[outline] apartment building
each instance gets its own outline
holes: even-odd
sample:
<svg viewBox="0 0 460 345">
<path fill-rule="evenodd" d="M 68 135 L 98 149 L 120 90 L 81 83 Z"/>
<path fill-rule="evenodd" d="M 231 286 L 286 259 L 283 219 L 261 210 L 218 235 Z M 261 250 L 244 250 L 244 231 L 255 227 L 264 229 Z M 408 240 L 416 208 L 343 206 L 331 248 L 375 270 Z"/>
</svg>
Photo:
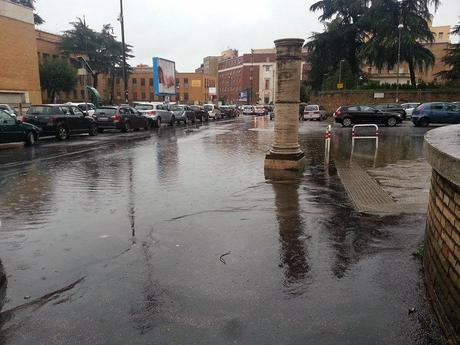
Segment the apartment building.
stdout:
<svg viewBox="0 0 460 345">
<path fill-rule="evenodd" d="M 0 0 L 0 50 L 1 54 L 0 65 L 0 103 L 20 104 L 41 103 L 42 99 L 41 97 L 37 53 L 37 48 L 35 42 L 35 32 L 33 12 L 30 8 L 6 1 Z"/>
</svg>

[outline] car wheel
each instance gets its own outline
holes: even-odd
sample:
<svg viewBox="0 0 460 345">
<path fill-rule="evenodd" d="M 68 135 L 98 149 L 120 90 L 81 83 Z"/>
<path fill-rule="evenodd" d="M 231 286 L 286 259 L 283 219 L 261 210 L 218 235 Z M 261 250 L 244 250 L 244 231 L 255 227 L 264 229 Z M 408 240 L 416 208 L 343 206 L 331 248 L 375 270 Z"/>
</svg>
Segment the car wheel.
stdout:
<svg viewBox="0 0 460 345">
<path fill-rule="evenodd" d="M 352 120 L 348 117 L 347 117 L 343 119 L 342 124 L 345 127 L 350 127 L 352 124 Z"/>
<path fill-rule="evenodd" d="M 191 122 L 193 123 L 191 124 L 195 124 L 196 120 L 195 118 L 192 118 Z"/>
<path fill-rule="evenodd" d="M 387 126 L 392 127 L 396 126 L 397 122 L 397 119 L 393 117 L 389 117 L 387 120 Z"/>
<path fill-rule="evenodd" d="M 57 139 L 63 141 L 63 140 L 67 140 L 69 137 L 69 133 L 67 128 L 66 128 L 62 125 L 58 125 L 57 130 L 57 136 L 56 134 Z"/>
<path fill-rule="evenodd" d="M 174 126 L 175 122 L 175 117 L 173 116 L 172 115 L 171 120 L 169 124 L 170 126 Z"/>
<path fill-rule="evenodd" d="M 91 124 L 89 128 L 89 132 L 88 132 L 90 136 L 96 136 L 98 133 L 98 129 L 96 125 L 95 124 Z"/>
<path fill-rule="evenodd" d="M 129 122 L 126 122 L 124 125 L 123 130 L 122 128 L 122 132 L 126 132 L 125 133 L 130 131 L 131 130 L 131 126 Z"/>
<path fill-rule="evenodd" d="M 27 134 L 26 141 L 26 145 L 29 146 L 33 146 L 35 143 L 35 136 L 33 132 L 31 131 Z"/>
<path fill-rule="evenodd" d="M 419 125 L 419 126 L 423 127 L 427 127 L 429 124 L 429 120 L 427 118 L 424 118 L 420 119 L 418 123 Z"/>
<path fill-rule="evenodd" d="M 185 126 L 186 125 L 187 125 L 188 120 L 186 116 L 183 121 Z"/>
</svg>

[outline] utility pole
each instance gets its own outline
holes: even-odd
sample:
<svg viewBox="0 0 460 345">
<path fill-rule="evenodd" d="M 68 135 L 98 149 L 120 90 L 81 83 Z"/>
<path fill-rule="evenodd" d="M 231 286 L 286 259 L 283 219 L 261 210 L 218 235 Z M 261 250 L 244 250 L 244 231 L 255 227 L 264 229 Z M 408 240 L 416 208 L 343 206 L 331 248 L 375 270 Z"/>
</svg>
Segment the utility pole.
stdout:
<svg viewBox="0 0 460 345">
<path fill-rule="evenodd" d="M 254 51 L 255 50 L 251 49 L 251 74 L 250 72 L 251 88 L 250 97 L 251 105 L 253 102 L 253 77 L 254 59 Z"/>
<path fill-rule="evenodd" d="M 127 105 L 129 103 L 128 92 L 128 83 L 126 69 L 126 59 L 125 40 L 124 25 L 123 4 L 123 0 L 120 0 L 120 22 L 121 26 L 122 42 L 122 56 L 123 54 L 122 71 L 124 84 L 124 88 L 125 102 Z"/>
<path fill-rule="evenodd" d="M 399 101 L 399 91 L 400 63 L 401 42 L 401 32 L 403 28 L 403 24 L 400 23 L 398 26 L 398 47 L 397 66 L 397 74 L 396 93 L 396 98 L 395 102 L 398 103 Z"/>
</svg>

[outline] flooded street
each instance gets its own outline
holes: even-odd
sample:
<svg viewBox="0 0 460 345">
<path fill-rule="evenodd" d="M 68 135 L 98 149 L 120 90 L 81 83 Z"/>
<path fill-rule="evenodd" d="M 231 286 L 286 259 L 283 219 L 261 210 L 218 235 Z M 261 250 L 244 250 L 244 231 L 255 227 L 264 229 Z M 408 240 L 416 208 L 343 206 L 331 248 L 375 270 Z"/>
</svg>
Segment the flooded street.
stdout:
<svg viewBox="0 0 460 345">
<path fill-rule="evenodd" d="M 423 136 L 426 130 L 407 123 L 395 128 L 381 128 L 377 150 L 374 140 L 356 142 L 352 153 L 351 129 L 333 126 L 331 164 L 324 165 L 325 150 L 324 145 L 325 122 L 301 122 L 300 143 L 309 163 L 303 177 L 280 181 L 265 179 L 263 166 L 273 133 L 273 122 L 265 118 L 241 117 L 236 120 L 185 127 L 163 128 L 156 132 L 144 132 L 116 135 L 109 133 L 90 139 L 74 138 L 64 144 L 48 140 L 33 148 L 0 151 L 0 344 L 343 344 L 443 344 L 429 305 L 425 299 L 420 260 L 411 255 L 419 250 L 424 237 L 426 203 L 431 171 L 423 159 Z M 353 200 L 353 186 L 347 186 L 347 177 L 356 171 L 374 182 L 394 204 L 371 214 L 357 212 L 359 193 Z"/>
</svg>

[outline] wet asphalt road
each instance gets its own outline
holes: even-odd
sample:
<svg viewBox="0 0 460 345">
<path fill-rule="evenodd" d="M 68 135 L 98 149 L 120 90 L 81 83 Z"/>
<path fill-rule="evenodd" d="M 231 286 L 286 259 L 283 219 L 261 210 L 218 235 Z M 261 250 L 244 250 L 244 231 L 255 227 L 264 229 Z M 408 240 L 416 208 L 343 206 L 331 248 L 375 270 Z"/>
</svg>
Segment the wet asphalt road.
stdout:
<svg viewBox="0 0 460 345">
<path fill-rule="evenodd" d="M 425 226 L 425 214 L 368 215 L 355 213 L 334 167 L 350 163 L 351 130 L 335 127 L 332 143 L 332 165 L 324 166 L 324 122 L 302 122 L 300 132 L 301 144 L 308 158 L 308 166 L 302 178 L 285 181 L 265 180 L 262 161 L 271 141 L 273 123 L 264 118 L 242 117 L 234 121 L 224 121 L 203 126 L 164 128 L 159 131 L 101 135 L 95 138 L 74 138 L 63 144 L 50 139 L 33 148 L 0 151 L 0 287 L 3 271 L 7 281 L 0 289 L 0 344 L 374 344 L 443 344 L 424 292 L 420 261 L 411 255 L 422 244 Z M 352 159 L 365 168 L 382 167 L 402 161 L 409 162 L 422 158 L 424 129 L 414 128 L 407 122 L 402 128 L 382 128 L 377 158 L 371 143 L 360 144 Z"/>
</svg>

